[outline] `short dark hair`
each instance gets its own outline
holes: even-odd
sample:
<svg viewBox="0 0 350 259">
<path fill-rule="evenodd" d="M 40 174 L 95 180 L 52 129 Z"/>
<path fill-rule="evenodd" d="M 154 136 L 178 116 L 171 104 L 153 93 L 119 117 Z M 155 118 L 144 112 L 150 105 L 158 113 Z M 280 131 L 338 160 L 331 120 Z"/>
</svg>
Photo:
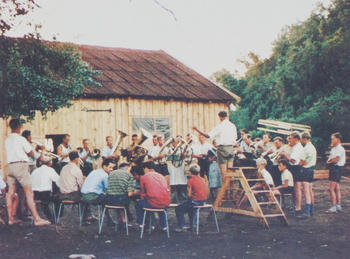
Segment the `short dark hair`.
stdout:
<svg viewBox="0 0 350 259">
<path fill-rule="evenodd" d="M 31 131 L 29 130 L 25 130 L 22 132 L 22 136 L 27 139 L 30 135 L 31 137 Z"/>
<path fill-rule="evenodd" d="M 338 139 L 342 141 L 342 136 L 340 132 L 335 132 L 337 133 L 334 133 L 331 135 Z"/>
<path fill-rule="evenodd" d="M 153 138 L 158 138 L 158 135 L 154 134 L 156 135 L 153 135 Z"/>
<path fill-rule="evenodd" d="M 288 161 L 283 159 L 284 160 L 281 160 L 277 163 L 281 164 L 286 165 L 284 166 L 288 167 Z"/>
<path fill-rule="evenodd" d="M 144 173 L 143 168 L 139 165 L 135 166 L 132 166 L 131 170 L 131 174 L 133 175 L 137 175 L 141 176 L 145 174 Z"/>
<path fill-rule="evenodd" d="M 85 143 L 86 141 L 90 141 L 88 140 L 90 139 L 86 138 L 82 140 L 82 143 Z"/>
<path fill-rule="evenodd" d="M 246 134 L 245 137 L 248 139 L 252 139 L 252 136 L 250 134 Z"/>
<path fill-rule="evenodd" d="M 227 117 L 227 112 L 225 111 L 220 111 L 218 114 L 219 117 Z"/>
<path fill-rule="evenodd" d="M 142 164 L 142 168 L 144 169 L 146 168 L 150 169 L 154 169 L 155 167 L 155 165 L 153 161 L 147 161 L 143 163 Z"/>
<path fill-rule="evenodd" d="M 246 133 L 247 133 L 247 130 L 244 128 L 239 131 Z"/>
<path fill-rule="evenodd" d="M 300 133 L 295 131 L 293 132 L 289 135 L 293 138 L 297 138 L 296 139 L 300 140 Z"/>
<path fill-rule="evenodd" d="M 11 119 L 9 123 L 10 128 L 13 130 L 19 129 L 18 128 L 21 124 L 21 123 L 20 119 Z"/>
<path fill-rule="evenodd" d="M 62 139 L 65 139 L 66 138 L 71 136 L 68 134 L 64 134 Z"/>
<path fill-rule="evenodd" d="M 283 141 L 282 137 L 276 136 L 278 137 L 275 137 L 273 141 L 279 140 L 277 141 L 283 142 Z"/>
<path fill-rule="evenodd" d="M 268 136 L 271 140 L 271 134 L 269 133 L 264 133 L 263 136 Z"/>
<path fill-rule="evenodd" d="M 124 162 L 120 164 L 119 167 L 119 168 L 130 167 L 130 164 L 125 162 Z"/>
<path fill-rule="evenodd" d="M 302 132 L 301 138 L 304 139 L 311 139 L 311 136 L 309 132 L 304 132 L 303 134 Z"/>
<path fill-rule="evenodd" d="M 105 166 L 107 166 L 112 163 L 113 164 L 115 164 L 115 159 L 113 158 L 107 158 L 105 159 L 104 159 L 102 163 L 102 167 Z"/>
<path fill-rule="evenodd" d="M 138 135 L 136 134 L 132 134 L 132 137 L 138 137 Z"/>
<path fill-rule="evenodd" d="M 79 158 L 79 153 L 76 151 L 72 151 L 69 153 L 69 157 L 70 161 L 74 161 L 75 159 Z"/>
</svg>

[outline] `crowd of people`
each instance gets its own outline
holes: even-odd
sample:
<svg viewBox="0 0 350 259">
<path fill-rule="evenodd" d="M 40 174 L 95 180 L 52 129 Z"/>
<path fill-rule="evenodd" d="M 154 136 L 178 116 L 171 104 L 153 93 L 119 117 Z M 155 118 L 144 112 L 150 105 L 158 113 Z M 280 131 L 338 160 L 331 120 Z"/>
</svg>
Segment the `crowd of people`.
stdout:
<svg viewBox="0 0 350 259">
<path fill-rule="evenodd" d="M 166 141 L 162 135 L 153 135 L 152 144 L 145 152 L 139 152 L 143 147 L 139 146 L 137 134 L 131 135 L 131 145 L 126 148 L 124 160 L 115 150 L 112 136 L 106 137 L 106 145 L 100 154 L 102 158 L 101 168 L 93 168 L 94 160 L 98 158 L 90 149 L 89 139 L 84 139 L 80 150 L 72 150 L 69 145 L 70 135 L 65 135 L 57 149 L 57 158 L 55 162 L 49 152 L 43 152 L 44 147 L 33 147 L 30 132 L 26 130 L 21 135 L 22 125 L 18 119 L 12 119 L 9 124 L 12 132 L 5 141 L 7 160 L 7 184 L 0 177 L 0 187 L 2 195 L 6 195 L 6 200 L 9 226 L 21 222 L 18 215 L 28 210 L 33 218 L 34 225 L 39 226 L 55 223 L 55 218 L 48 205 L 53 202 L 57 216 L 59 204 L 63 199 L 81 203 L 85 223 L 90 224 L 96 219 L 91 210 L 91 205 L 102 204 L 126 207 L 130 223 L 134 217 L 130 209 L 130 202 L 135 204 L 137 226 L 142 227 L 144 208 L 167 208 L 171 202 L 178 205 L 175 210 L 178 223 L 177 231 L 187 231 L 193 224 L 193 206 L 204 204 L 208 199 L 215 200 L 229 167 L 238 166 L 251 166 L 255 167 L 276 195 L 293 194 L 295 198 L 295 212 L 297 217 L 303 218 L 313 216 L 314 196 L 312 183 L 317 157 L 317 152 L 311 141 L 310 132 L 292 132 L 287 139 L 287 144 L 279 135 L 273 139 L 267 132 L 261 138 L 255 139 L 244 129 L 240 129 L 240 137 L 237 141 L 237 130 L 235 125 L 229 121 L 225 110 L 218 114 L 221 123 L 207 134 L 194 126 L 193 130 L 198 133 L 198 142 L 195 135 L 190 133 L 184 137 L 177 136 Z M 341 179 L 342 169 L 345 164 L 345 151 L 341 144 L 341 133 L 336 133 L 331 136 L 332 149 L 327 163 L 330 169 L 329 190 L 332 205 L 327 212 L 334 213 L 341 211 L 341 196 L 339 183 Z M 108 225 L 120 224 L 124 225 L 125 217 L 124 213 L 118 213 L 115 218 L 107 209 L 106 213 Z M 36 206 L 36 200 L 39 200 L 47 220 L 42 219 L 39 215 Z M 159 215 L 161 229 L 166 230 L 164 214 Z M 186 212 L 190 218 L 189 225 L 184 221 Z M 251 189 L 261 188 L 260 184 L 254 184 Z M 305 207 L 302 211 L 303 195 L 305 199 Z M 207 142 L 210 137 L 212 143 Z"/>
</svg>

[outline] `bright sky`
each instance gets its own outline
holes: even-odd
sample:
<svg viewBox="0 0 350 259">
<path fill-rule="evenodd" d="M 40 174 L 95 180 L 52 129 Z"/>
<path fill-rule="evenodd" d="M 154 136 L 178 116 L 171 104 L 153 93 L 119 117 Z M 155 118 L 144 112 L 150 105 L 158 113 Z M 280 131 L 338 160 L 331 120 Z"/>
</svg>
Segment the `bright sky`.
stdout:
<svg viewBox="0 0 350 259">
<path fill-rule="evenodd" d="M 44 39 L 50 40 L 54 36 L 60 41 L 65 41 L 83 44 L 144 49 L 162 49 L 200 73 L 208 77 L 213 73 L 223 68 L 233 71 L 243 71 L 243 66 L 236 61 L 245 57 L 250 50 L 263 57 L 269 57 L 273 42 L 284 27 L 307 19 L 318 3 L 329 4 L 330 0 L 156 0 L 164 6 L 172 10 L 176 16 L 177 20 L 168 12 L 163 9 L 152 0 L 38 0 L 40 7 L 27 19 L 32 19 L 43 26 L 40 32 Z M 19 36 L 24 32 L 23 25 L 27 22 L 22 22 L 22 26 L 18 26 L 10 35 Z"/>
</svg>

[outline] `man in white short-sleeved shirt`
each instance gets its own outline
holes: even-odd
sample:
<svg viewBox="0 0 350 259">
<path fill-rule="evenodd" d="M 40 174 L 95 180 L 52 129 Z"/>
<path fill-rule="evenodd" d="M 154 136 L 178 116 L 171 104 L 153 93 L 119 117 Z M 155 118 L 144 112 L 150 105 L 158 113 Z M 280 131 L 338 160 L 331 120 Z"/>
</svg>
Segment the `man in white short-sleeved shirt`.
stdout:
<svg viewBox="0 0 350 259">
<path fill-rule="evenodd" d="M 332 147 L 329 158 L 327 162 L 329 166 L 329 172 L 330 170 L 329 177 L 330 182 L 329 185 L 329 190 L 332 207 L 326 212 L 330 213 L 334 213 L 338 212 L 342 210 L 341 205 L 341 201 L 340 182 L 342 174 L 342 170 L 345 164 L 346 160 L 346 155 L 345 150 L 341 144 L 342 137 L 340 133 L 334 133 L 331 137 L 331 143 Z"/>
<path fill-rule="evenodd" d="M 195 126 L 192 128 L 197 132 L 207 138 L 211 138 L 215 139 L 217 146 L 217 161 L 218 161 L 221 173 L 223 180 L 228 168 L 233 167 L 233 158 L 234 150 L 232 146 L 236 144 L 237 136 L 237 128 L 233 123 L 228 120 L 227 113 L 226 111 L 220 111 L 218 115 L 221 123 L 217 126 L 207 134 L 201 131 Z"/>
<path fill-rule="evenodd" d="M 9 226 L 19 222 L 14 216 L 13 209 L 14 211 L 14 202 L 16 198 L 16 183 L 19 182 L 23 188 L 25 194 L 28 207 L 32 214 L 34 218 L 34 225 L 41 226 L 50 224 L 50 222 L 42 219 L 38 213 L 34 202 L 32 189 L 31 182 L 31 177 L 29 171 L 28 156 L 34 156 L 34 151 L 33 153 L 32 147 L 27 140 L 23 137 L 19 135 L 21 128 L 21 123 L 19 119 L 11 119 L 9 123 L 11 129 L 11 133 L 5 141 L 5 146 L 8 163 L 8 168 L 7 172 L 8 182 L 9 187 L 8 194 L 6 200 L 9 219 Z"/>
</svg>

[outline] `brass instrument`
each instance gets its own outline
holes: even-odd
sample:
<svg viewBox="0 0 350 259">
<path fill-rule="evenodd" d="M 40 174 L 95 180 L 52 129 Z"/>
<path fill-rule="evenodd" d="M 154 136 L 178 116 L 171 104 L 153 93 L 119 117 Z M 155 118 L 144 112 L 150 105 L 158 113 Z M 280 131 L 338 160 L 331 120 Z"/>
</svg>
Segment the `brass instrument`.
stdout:
<svg viewBox="0 0 350 259">
<path fill-rule="evenodd" d="M 117 153 L 119 151 L 122 140 L 127 136 L 129 135 L 120 130 L 118 130 L 118 134 L 115 144 L 113 146 L 112 150 L 112 154 Z"/>
<path fill-rule="evenodd" d="M 159 164 L 163 164 L 166 163 L 167 157 L 167 155 L 163 154 L 165 148 L 169 146 L 174 140 L 175 139 L 171 137 L 166 141 L 164 142 L 160 149 L 158 153 L 160 155 L 164 155 L 164 157 L 156 160 L 156 162 L 161 163 Z"/>
<path fill-rule="evenodd" d="M 143 162 L 148 153 L 148 151 L 146 147 L 147 145 L 145 142 L 151 139 L 152 139 L 152 134 L 145 130 L 146 129 L 141 128 L 140 131 L 141 131 L 141 135 L 139 139 L 136 142 L 134 147 L 130 150 L 128 150 L 127 155 L 128 161 L 129 161 L 135 164 L 139 164 Z"/>
</svg>

